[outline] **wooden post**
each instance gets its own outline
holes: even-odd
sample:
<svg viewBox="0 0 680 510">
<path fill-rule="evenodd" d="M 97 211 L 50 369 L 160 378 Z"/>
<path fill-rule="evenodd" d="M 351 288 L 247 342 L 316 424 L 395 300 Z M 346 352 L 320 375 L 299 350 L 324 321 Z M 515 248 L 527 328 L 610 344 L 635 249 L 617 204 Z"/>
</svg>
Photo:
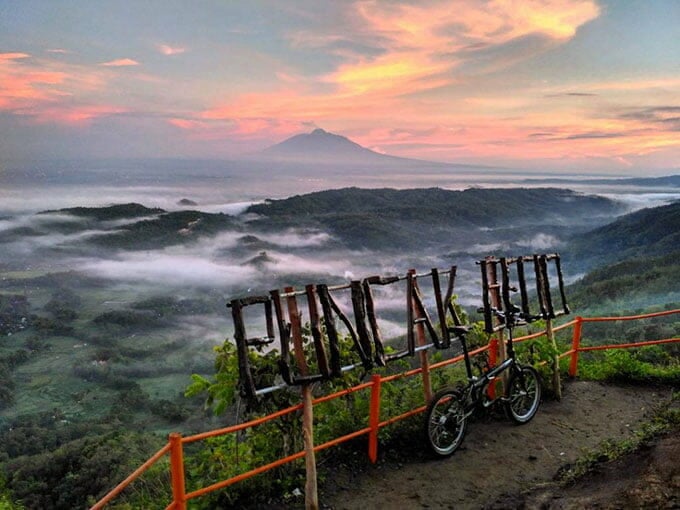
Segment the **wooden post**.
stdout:
<svg viewBox="0 0 680 510">
<path fill-rule="evenodd" d="M 310 326 L 316 354 L 319 372 L 321 374 L 325 377 L 330 377 L 331 373 L 325 348 L 321 331 L 320 319 L 317 306 L 315 286 L 310 284 L 306 286 L 306 292 L 310 317 Z"/>
<path fill-rule="evenodd" d="M 380 374 L 373 374 L 371 378 L 372 382 L 370 406 L 369 411 L 369 425 L 370 429 L 369 436 L 369 459 L 372 463 L 376 463 L 377 459 L 378 445 L 378 437 L 380 418 L 381 388 L 381 378 Z"/>
<path fill-rule="evenodd" d="M 173 510 L 187 510 L 186 501 L 185 482 L 182 438 L 181 434 L 177 433 L 169 433 L 170 451 L 170 460 L 171 478 L 173 497 Z"/>
<path fill-rule="evenodd" d="M 318 500 L 317 479 L 313 435 L 313 402 L 311 385 L 305 383 L 302 387 L 303 413 L 303 438 L 305 453 L 306 481 L 305 490 L 305 509 L 310 510 L 318 510 L 319 506 Z M 284 290 L 289 295 L 287 302 L 296 362 L 302 377 L 309 376 L 309 369 L 305 358 L 302 334 L 301 316 L 298 310 L 297 303 L 292 287 L 288 287 Z"/>
<path fill-rule="evenodd" d="M 302 386 L 303 404 L 303 438 L 305 449 L 306 481 L 305 490 L 305 508 L 308 510 L 318 510 L 319 506 L 318 497 L 316 464 L 314 450 L 313 427 L 313 402 L 311 385 L 307 384 Z"/>
<path fill-rule="evenodd" d="M 572 344 L 572 352 L 570 361 L 569 376 L 572 377 L 576 377 L 578 372 L 578 367 L 579 353 L 582 330 L 582 324 L 583 320 L 581 316 L 577 316 L 573 331 Z"/>
<path fill-rule="evenodd" d="M 410 269 L 408 275 L 408 283 L 410 290 L 408 293 L 410 298 L 409 306 L 411 310 L 409 314 L 416 323 L 416 341 L 418 346 L 423 346 L 427 344 L 427 340 L 425 332 L 425 327 L 422 320 L 424 317 L 418 306 L 416 306 L 414 294 L 419 291 L 414 269 Z M 420 365 L 422 369 L 422 377 L 425 402 L 429 403 L 432 397 L 432 393 L 429 364 L 429 358 L 427 350 L 420 350 L 419 355 Z"/>
<path fill-rule="evenodd" d="M 558 351 L 552 323 L 552 319 L 548 318 L 546 321 L 546 336 L 553 350 L 553 353 L 551 361 L 552 375 L 552 384 L 556 400 L 560 401 L 562 397 L 561 382 Z"/>
<path fill-rule="evenodd" d="M 491 337 L 488 344 L 489 349 L 488 350 L 489 369 L 493 369 L 497 364 L 498 342 L 497 337 Z M 488 397 L 492 400 L 495 399 L 496 391 L 495 384 L 488 384 L 487 393 Z"/>
<path fill-rule="evenodd" d="M 248 360 L 248 350 L 246 340 L 246 332 L 242 314 L 242 306 L 239 300 L 232 300 L 230 304 L 235 331 L 234 337 L 236 342 L 238 358 L 239 378 L 239 388 L 241 394 L 249 398 L 255 398 L 256 392 L 255 383 L 250 368 Z"/>
</svg>

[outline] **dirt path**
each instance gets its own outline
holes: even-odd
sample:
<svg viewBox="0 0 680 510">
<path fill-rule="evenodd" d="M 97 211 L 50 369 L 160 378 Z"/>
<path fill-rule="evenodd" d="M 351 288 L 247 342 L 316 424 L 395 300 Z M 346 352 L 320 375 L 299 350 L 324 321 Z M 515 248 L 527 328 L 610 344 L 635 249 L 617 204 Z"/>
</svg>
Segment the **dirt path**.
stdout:
<svg viewBox="0 0 680 510">
<path fill-rule="evenodd" d="M 471 423 L 462 447 L 450 458 L 440 460 L 424 457 L 399 464 L 393 463 L 387 454 L 383 461 L 359 474 L 348 473 L 340 474 L 336 484 L 327 486 L 320 495 L 321 508 L 336 510 L 365 509 L 477 509 L 488 505 L 498 508 L 541 508 L 540 495 L 536 495 L 536 506 L 531 506 L 528 501 L 513 503 L 500 497 L 506 494 L 517 494 L 540 483 L 550 481 L 561 466 L 573 462 L 587 450 L 595 447 L 605 439 L 619 440 L 628 437 L 657 403 L 670 398 L 670 389 L 622 387 L 584 381 L 566 383 L 562 402 L 544 401 L 533 421 L 519 427 L 505 420 L 479 420 Z M 542 508 L 575 508 L 579 506 L 550 506 Z M 670 462 L 677 467 L 678 459 L 676 454 Z M 414 441 L 422 441 L 425 448 L 423 437 L 414 437 Z"/>
</svg>

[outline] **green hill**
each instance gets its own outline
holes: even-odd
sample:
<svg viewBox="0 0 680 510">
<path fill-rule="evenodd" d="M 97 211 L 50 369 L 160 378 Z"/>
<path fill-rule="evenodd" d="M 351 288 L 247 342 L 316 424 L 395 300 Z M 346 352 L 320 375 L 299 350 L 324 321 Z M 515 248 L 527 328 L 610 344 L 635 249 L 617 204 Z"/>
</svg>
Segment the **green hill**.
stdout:
<svg viewBox="0 0 680 510">
<path fill-rule="evenodd" d="M 653 304 L 680 302 L 680 215 L 680 201 L 669 205 L 641 210 L 624 216 L 609 224 L 573 238 L 564 253 L 566 263 L 572 266 L 579 265 L 589 271 L 586 276 L 569 288 L 570 300 L 575 308 L 596 310 L 641 309 Z"/>
<path fill-rule="evenodd" d="M 581 313 L 585 310 L 643 309 L 651 304 L 664 303 L 680 303 L 680 262 L 680 250 L 666 255 L 657 257 L 631 258 L 624 261 L 597 269 L 589 273 L 582 279 L 568 288 L 570 304 Z"/>
<path fill-rule="evenodd" d="M 135 218 L 165 213 L 165 210 L 158 208 L 149 208 L 137 203 L 128 203 L 126 204 L 118 204 L 105 207 L 76 207 L 45 211 L 40 214 L 60 213 L 69 214 L 74 216 L 94 219 L 100 221 L 109 221 L 113 220 Z"/>
<path fill-rule="evenodd" d="M 352 248 L 395 249 L 413 248 L 426 245 L 451 243 L 454 239 L 459 242 L 479 243 L 482 229 L 515 229 L 514 235 L 527 235 L 531 232 L 517 233 L 516 229 L 525 229 L 541 225 L 557 225 L 564 226 L 595 221 L 600 217 L 602 222 L 623 210 L 621 205 L 608 199 L 556 188 L 530 189 L 469 189 L 462 191 L 453 191 L 436 188 L 403 190 L 344 188 L 301 195 L 251 206 L 247 211 L 261 216 L 251 224 L 263 229 L 274 229 L 304 226 L 326 230 Z"/>
<path fill-rule="evenodd" d="M 568 253 L 571 260 L 577 260 L 588 267 L 596 267 L 617 262 L 636 257 L 650 257 L 666 255 L 677 251 L 680 246 L 680 200 L 669 205 L 641 210 L 624 216 L 611 223 L 584 234 L 573 237 L 569 242 Z"/>
</svg>

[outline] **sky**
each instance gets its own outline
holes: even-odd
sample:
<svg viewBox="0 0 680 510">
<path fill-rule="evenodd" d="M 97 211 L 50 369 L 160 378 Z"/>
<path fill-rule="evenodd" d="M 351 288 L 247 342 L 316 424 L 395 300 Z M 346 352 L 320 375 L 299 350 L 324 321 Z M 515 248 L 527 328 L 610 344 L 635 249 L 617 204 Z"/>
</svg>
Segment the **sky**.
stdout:
<svg viewBox="0 0 680 510">
<path fill-rule="evenodd" d="M 667 174 L 680 167 L 680 0 L 497 0 L 413 1 L 341 0 L 251 1 L 205 0 L 191 2 L 171 0 L 0 0 L 0 162 L 56 159 L 155 157 L 231 159 L 263 149 L 294 135 L 321 127 L 381 153 L 425 160 L 570 172 L 596 172 L 620 175 Z"/>
</svg>

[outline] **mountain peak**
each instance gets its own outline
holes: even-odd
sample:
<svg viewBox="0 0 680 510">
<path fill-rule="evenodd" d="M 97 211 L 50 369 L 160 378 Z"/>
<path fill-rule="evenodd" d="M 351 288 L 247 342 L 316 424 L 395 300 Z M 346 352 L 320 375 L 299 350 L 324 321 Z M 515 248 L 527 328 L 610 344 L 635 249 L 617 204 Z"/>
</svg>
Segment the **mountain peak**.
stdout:
<svg viewBox="0 0 680 510">
<path fill-rule="evenodd" d="M 308 133 L 304 133 L 293 136 L 264 150 L 260 154 L 268 158 L 307 162 L 360 163 L 386 163 L 398 159 L 380 154 L 358 144 L 343 136 L 331 133 L 319 127 Z"/>
</svg>

